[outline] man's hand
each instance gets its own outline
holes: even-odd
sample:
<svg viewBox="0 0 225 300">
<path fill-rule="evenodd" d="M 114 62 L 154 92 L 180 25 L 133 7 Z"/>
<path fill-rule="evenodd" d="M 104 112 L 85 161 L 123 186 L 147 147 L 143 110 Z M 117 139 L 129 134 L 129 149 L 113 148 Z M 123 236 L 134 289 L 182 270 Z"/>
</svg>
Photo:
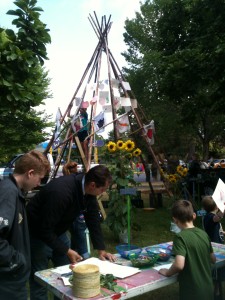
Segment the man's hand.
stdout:
<svg viewBox="0 0 225 300">
<path fill-rule="evenodd" d="M 109 260 L 110 262 L 114 262 L 116 260 L 115 256 L 110 253 L 108 253 L 104 250 L 98 250 L 99 255 L 99 259 L 104 260 Z"/>
<path fill-rule="evenodd" d="M 83 260 L 82 256 L 81 256 L 75 251 L 71 249 L 69 249 L 67 253 L 67 255 L 69 259 L 72 264 L 75 263 L 79 262 Z"/>
</svg>

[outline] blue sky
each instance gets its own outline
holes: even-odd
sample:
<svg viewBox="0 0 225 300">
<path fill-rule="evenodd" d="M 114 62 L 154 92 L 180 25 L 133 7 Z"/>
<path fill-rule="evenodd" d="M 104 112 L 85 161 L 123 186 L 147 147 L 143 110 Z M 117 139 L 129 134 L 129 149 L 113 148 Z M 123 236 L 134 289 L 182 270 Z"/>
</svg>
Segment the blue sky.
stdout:
<svg viewBox="0 0 225 300">
<path fill-rule="evenodd" d="M 121 70 L 126 64 L 121 54 L 126 48 L 123 41 L 124 25 L 126 18 L 131 19 L 135 17 L 135 12 L 140 10 L 140 5 L 139 0 L 38 0 L 37 5 L 43 9 L 40 19 L 46 24 L 50 31 L 52 42 L 47 48 L 49 60 L 45 62 L 46 69 L 49 70 L 49 76 L 51 79 L 51 84 L 50 89 L 53 94 L 53 98 L 46 101 L 44 108 L 48 114 L 53 114 L 54 120 L 58 106 L 64 113 L 77 87 L 97 44 L 98 40 L 92 27 L 88 19 L 89 14 L 94 16 L 93 12 L 95 11 L 99 20 L 105 14 L 107 21 L 111 14 L 112 26 L 108 36 L 109 47 Z M 12 26 L 11 23 L 14 17 L 5 14 L 8 10 L 17 8 L 14 4 L 12 0 L 0 0 L 0 26 L 8 28 Z"/>
</svg>

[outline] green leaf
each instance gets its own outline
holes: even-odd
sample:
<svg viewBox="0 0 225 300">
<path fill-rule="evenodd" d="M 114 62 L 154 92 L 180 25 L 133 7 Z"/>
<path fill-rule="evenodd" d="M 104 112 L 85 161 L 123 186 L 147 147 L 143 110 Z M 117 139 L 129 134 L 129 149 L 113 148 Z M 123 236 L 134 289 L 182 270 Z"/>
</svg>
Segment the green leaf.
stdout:
<svg viewBox="0 0 225 300">
<path fill-rule="evenodd" d="M 12 86 L 12 83 L 8 82 L 8 81 L 3 79 L 2 83 L 3 81 L 3 85 L 10 87 Z"/>
<path fill-rule="evenodd" d="M 13 10 L 10 10 L 5 14 L 18 16 L 18 13 L 17 12 Z"/>
</svg>

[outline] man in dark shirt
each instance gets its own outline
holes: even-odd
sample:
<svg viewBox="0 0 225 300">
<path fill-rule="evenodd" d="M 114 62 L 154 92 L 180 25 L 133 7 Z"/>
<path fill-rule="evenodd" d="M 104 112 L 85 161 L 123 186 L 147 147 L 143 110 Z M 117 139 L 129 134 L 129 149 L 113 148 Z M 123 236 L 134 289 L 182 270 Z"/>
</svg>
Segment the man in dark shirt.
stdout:
<svg viewBox="0 0 225 300">
<path fill-rule="evenodd" d="M 50 182 L 31 200 L 27 206 L 27 213 L 30 232 L 31 248 L 31 261 L 32 265 L 30 283 L 30 299 L 47 299 L 46 289 L 38 284 L 34 281 L 34 272 L 48 268 L 48 260 L 52 259 L 54 265 L 58 266 L 81 261 L 82 257 L 75 251 L 71 249 L 68 241 L 65 236 L 66 231 L 70 228 L 75 218 L 83 213 L 90 235 L 93 246 L 99 253 L 99 258 L 103 260 L 107 259 L 113 261 L 115 257 L 111 254 L 106 252 L 101 229 L 98 205 L 96 197 L 107 190 L 111 182 L 111 176 L 109 170 L 105 166 L 99 165 L 92 168 L 85 174 L 63 176 L 55 179 Z"/>
</svg>

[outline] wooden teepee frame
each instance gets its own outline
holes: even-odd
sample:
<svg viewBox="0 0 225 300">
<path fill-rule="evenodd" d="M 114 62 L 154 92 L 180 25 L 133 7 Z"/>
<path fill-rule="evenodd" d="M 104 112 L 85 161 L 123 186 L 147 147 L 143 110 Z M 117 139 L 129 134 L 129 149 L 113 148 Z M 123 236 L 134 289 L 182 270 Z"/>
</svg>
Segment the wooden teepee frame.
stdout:
<svg viewBox="0 0 225 300">
<path fill-rule="evenodd" d="M 113 131 L 115 140 L 119 140 L 119 134 L 116 127 L 116 120 L 122 116 L 117 117 L 116 109 L 114 103 L 115 98 L 113 89 L 112 78 L 118 82 L 118 87 L 123 97 L 130 98 L 131 102 L 131 106 L 127 110 L 126 114 L 128 115 L 130 120 L 136 120 L 135 131 L 131 132 L 135 138 L 135 133 L 138 132 L 138 136 L 143 138 L 146 144 L 150 154 L 151 154 L 159 170 L 161 168 L 152 148 L 151 144 L 144 128 L 144 123 L 147 124 L 149 122 L 142 109 L 136 100 L 132 90 L 127 90 L 124 84 L 126 81 L 121 71 L 108 46 L 108 34 L 112 24 L 110 15 L 107 21 L 106 16 L 102 16 L 100 23 L 95 12 L 93 17 L 89 14 L 88 18 L 95 33 L 98 39 L 98 43 L 88 64 L 65 112 L 60 119 L 60 125 L 65 121 L 66 117 L 75 119 L 73 118 L 78 115 L 86 94 L 87 88 L 87 84 L 93 83 L 96 87 L 93 91 L 93 97 L 97 96 L 99 91 L 100 76 L 102 61 L 102 56 L 104 52 L 106 56 L 108 79 L 110 96 L 111 100 L 112 116 L 113 121 L 105 125 L 106 126 L 113 122 Z M 70 160 L 71 147 L 74 140 L 78 148 L 86 171 L 88 171 L 90 167 L 92 152 L 93 139 L 95 132 L 93 121 L 90 125 L 89 146 L 88 161 L 86 159 L 78 138 L 71 125 L 67 123 L 69 125 L 63 142 L 62 142 L 57 146 L 62 146 L 61 152 L 57 156 L 55 164 L 55 169 L 52 175 L 53 178 L 56 175 L 62 158 L 67 147 L 69 146 L 70 152 L 69 150 L 68 160 Z M 86 78 L 86 84 L 83 91 L 80 104 L 77 107 L 74 114 L 71 113 L 77 95 L 85 81 Z M 97 102 L 91 106 L 91 114 L 90 121 L 96 116 Z M 49 151 L 55 140 L 55 136 L 54 133 L 45 151 L 46 153 Z M 155 195 L 151 184 L 149 180 L 150 189 L 151 189 L 153 195 Z M 132 131 L 132 122 L 130 122 L 130 126 Z"/>
</svg>

